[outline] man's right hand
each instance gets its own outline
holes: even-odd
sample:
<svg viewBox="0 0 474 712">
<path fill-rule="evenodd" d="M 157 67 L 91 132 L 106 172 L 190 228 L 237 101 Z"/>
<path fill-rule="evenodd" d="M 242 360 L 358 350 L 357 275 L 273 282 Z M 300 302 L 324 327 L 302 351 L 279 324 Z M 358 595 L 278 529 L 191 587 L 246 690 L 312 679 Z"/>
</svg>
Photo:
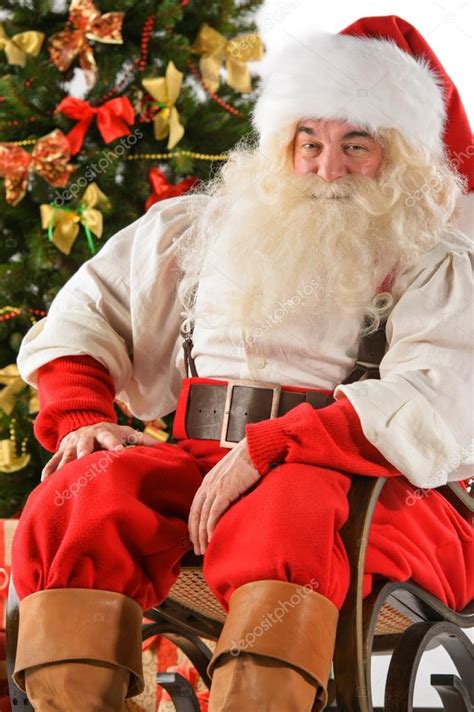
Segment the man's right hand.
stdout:
<svg viewBox="0 0 474 712">
<path fill-rule="evenodd" d="M 127 445 L 136 445 L 155 446 L 158 441 L 150 436 L 131 427 L 108 422 L 100 422 L 90 425 L 84 426 L 72 431 L 62 438 L 59 448 L 42 470 L 41 480 L 44 480 L 67 463 L 84 456 L 96 450 L 120 450 Z"/>
</svg>

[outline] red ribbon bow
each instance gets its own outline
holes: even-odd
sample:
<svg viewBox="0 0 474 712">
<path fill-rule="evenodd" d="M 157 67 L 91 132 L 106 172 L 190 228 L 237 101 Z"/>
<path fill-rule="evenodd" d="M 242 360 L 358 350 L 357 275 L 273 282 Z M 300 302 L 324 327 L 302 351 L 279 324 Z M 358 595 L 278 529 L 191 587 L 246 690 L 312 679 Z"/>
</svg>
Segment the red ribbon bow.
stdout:
<svg viewBox="0 0 474 712">
<path fill-rule="evenodd" d="M 15 206 L 23 199 L 27 190 L 29 172 L 33 170 L 51 185 L 55 187 L 65 187 L 69 180 L 71 173 L 76 170 L 76 166 L 68 163 L 70 156 L 69 144 L 65 135 L 58 128 L 38 140 L 31 154 L 19 146 L 6 143 L 0 143 L 0 177 L 5 178 L 6 199 L 9 204 Z"/>
<path fill-rule="evenodd" d="M 145 204 L 145 210 L 147 210 L 155 203 L 164 199 L 181 195 L 185 193 L 198 183 L 199 179 L 193 176 L 187 178 L 176 184 L 170 183 L 163 172 L 159 168 L 149 168 L 148 177 L 154 192 L 148 198 Z"/>
<path fill-rule="evenodd" d="M 97 126 L 105 142 L 109 143 L 114 140 L 130 133 L 129 125 L 133 125 L 135 117 L 134 109 L 128 98 L 120 97 L 109 100 L 99 107 L 92 107 L 87 101 L 71 97 L 65 97 L 54 110 L 78 122 L 67 135 L 71 153 L 73 155 L 77 154 L 81 148 L 86 134 L 94 117 L 97 117 Z"/>
</svg>

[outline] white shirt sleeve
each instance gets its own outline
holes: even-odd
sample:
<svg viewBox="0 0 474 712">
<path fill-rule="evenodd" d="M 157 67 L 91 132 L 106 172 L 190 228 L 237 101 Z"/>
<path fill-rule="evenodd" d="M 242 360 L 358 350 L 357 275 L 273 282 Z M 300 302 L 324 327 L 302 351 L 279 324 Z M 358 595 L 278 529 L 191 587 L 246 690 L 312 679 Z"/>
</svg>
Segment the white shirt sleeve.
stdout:
<svg viewBox="0 0 474 712">
<path fill-rule="evenodd" d="M 471 249 L 445 253 L 421 268 L 408 271 L 411 281 L 393 308 L 386 325 L 388 349 L 380 364 L 380 379 L 370 379 L 335 387 L 335 398 L 348 397 L 359 415 L 364 435 L 414 485 L 423 488 L 439 487 L 447 482 L 465 479 L 473 475 L 473 426 L 474 398 L 473 357 L 473 253 Z"/>
<path fill-rule="evenodd" d="M 141 217 L 112 236 L 97 254 L 86 262 L 60 290 L 54 299 L 46 317 L 36 322 L 23 338 L 17 361 L 21 377 L 32 386 L 37 386 L 37 370 L 46 363 L 61 356 L 91 355 L 108 369 L 114 381 L 117 397 L 123 399 L 138 417 L 147 417 L 149 408 L 142 393 L 149 388 L 153 376 L 157 376 L 157 363 L 161 365 L 162 378 L 157 385 L 165 395 L 164 410 L 172 401 L 163 382 L 175 368 L 173 356 L 179 328 L 180 309 L 176 299 L 176 284 L 179 274 L 175 261 L 175 238 L 183 234 L 190 224 L 186 209 L 190 200 L 198 200 L 201 196 L 179 196 L 156 203 Z M 154 357 L 154 372 L 145 372 L 142 359 Z"/>
</svg>

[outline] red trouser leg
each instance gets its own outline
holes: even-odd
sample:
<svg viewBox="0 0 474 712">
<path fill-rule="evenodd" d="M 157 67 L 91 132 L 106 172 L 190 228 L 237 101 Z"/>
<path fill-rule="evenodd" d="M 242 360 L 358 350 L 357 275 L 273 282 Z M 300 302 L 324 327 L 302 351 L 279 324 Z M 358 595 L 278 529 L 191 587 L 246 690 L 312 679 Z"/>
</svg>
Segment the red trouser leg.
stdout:
<svg viewBox="0 0 474 712">
<path fill-rule="evenodd" d="M 102 450 L 67 465 L 36 488 L 27 501 L 13 543 L 14 580 L 20 598 L 45 588 L 91 588 L 121 592 L 135 599 L 145 610 L 164 599 L 178 574 L 180 558 L 189 547 L 187 520 L 192 500 L 204 474 L 227 452 L 214 441 L 181 440 L 178 447 L 163 442 L 154 447 L 133 447 L 118 454 Z M 312 465 L 285 463 L 271 470 L 253 489 L 231 506 L 218 523 L 205 556 L 204 573 L 212 589 L 225 608 L 233 590 L 247 582 L 262 579 L 277 579 L 311 585 L 341 608 L 348 586 L 348 561 L 338 532 L 348 517 L 347 495 L 351 481 L 350 476 Z M 422 495 L 402 477 L 388 479 L 374 513 L 366 562 L 365 595 L 370 591 L 373 573 L 401 582 L 410 578 L 455 609 L 461 609 L 474 595 L 472 529 L 440 494 L 431 490 Z"/>
<path fill-rule="evenodd" d="M 329 599 L 340 609 L 347 593 L 349 582 L 348 560 L 339 532 L 349 514 L 347 497 L 352 477 L 322 467 L 295 463 L 285 463 L 271 470 L 253 489 L 230 507 L 217 524 L 205 555 L 204 574 L 210 587 L 226 609 L 232 592 L 241 585 L 254 580 L 277 579 L 310 586 Z M 419 491 L 402 476 L 388 479 L 375 508 L 369 539 L 364 580 L 364 597 L 370 593 L 374 574 L 396 581 L 411 579 L 453 608 L 460 610 L 474 597 L 473 544 L 472 528 L 439 493 L 432 491 L 418 498 Z"/>
<path fill-rule="evenodd" d="M 153 447 L 137 446 L 118 453 L 111 451 L 98 451 L 64 466 L 38 486 L 29 497 L 17 528 L 13 544 L 13 565 L 15 584 L 20 599 L 36 591 L 53 588 L 88 588 L 120 592 L 136 600 L 145 610 L 164 599 L 179 572 L 179 561 L 185 551 L 191 548 L 187 524 L 190 506 L 204 474 L 227 451 L 214 442 L 186 440 L 176 446 L 162 442 Z"/>
</svg>

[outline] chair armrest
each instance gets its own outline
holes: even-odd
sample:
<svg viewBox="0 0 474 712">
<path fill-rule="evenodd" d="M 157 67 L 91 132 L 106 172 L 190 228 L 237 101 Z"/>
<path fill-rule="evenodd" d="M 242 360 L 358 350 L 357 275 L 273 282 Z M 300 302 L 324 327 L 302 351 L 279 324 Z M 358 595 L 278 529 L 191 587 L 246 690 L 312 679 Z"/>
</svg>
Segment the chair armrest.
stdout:
<svg viewBox="0 0 474 712">
<path fill-rule="evenodd" d="M 349 505 L 349 518 L 339 532 L 347 553 L 350 569 L 349 589 L 339 615 L 336 644 L 333 658 L 338 699 L 344 710 L 359 710 L 359 712 L 368 712 L 368 706 L 354 707 L 355 702 L 351 693 L 355 681 L 356 688 L 361 691 L 366 691 L 367 685 L 364 657 L 363 582 L 365 557 L 373 511 L 387 478 L 380 477 L 376 478 L 359 475 L 353 475 L 348 497 Z"/>
<path fill-rule="evenodd" d="M 351 568 L 351 583 L 356 584 L 359 576 L 361 586 L 364 570 L 364 564 L 365 554 L 372 517 L 375 506 L 387 478 L 380 477 L 376 478 L 359 475 L 354 475 L 348 497 L 349 507 L 349 518 L 339 532 L 347 553 Z"/>
<path fill-rule="evenodd" d="M 474 506 L 474 496 L 467 491 L 457 482 L 451 482 L 440 487 L 436 488 L 451 504 L 463 518 L 467 519 L 471 524 L 473 520 Z"/>
</svg>

